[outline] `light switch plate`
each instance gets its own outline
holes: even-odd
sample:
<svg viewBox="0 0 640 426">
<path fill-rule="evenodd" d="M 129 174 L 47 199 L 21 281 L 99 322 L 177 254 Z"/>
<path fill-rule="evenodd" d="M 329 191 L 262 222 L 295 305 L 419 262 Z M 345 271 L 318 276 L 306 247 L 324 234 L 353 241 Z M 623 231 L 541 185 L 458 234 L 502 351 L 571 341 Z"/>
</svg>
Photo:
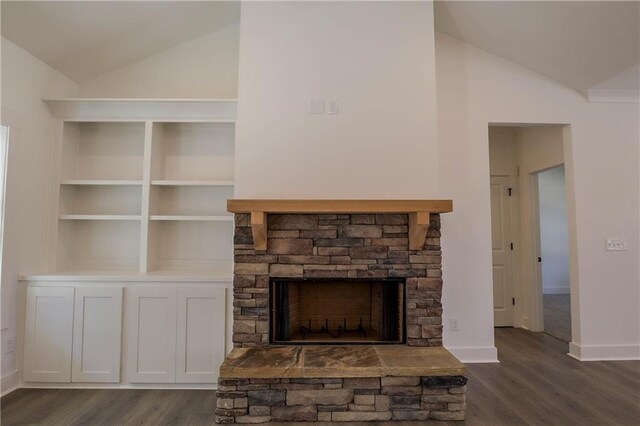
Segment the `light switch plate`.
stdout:
<svg viewBox="0 0 640 426">
<path fill-rule="evenodd" d="M 324 114 L 325 104 L 325 100 L 323 99 L 309 99 L 308 109 L 308 113 L 311 114 Z"/>
<path fill-rule="evenodd" d="M 606 241 L 606 250 L 609 251 L 626 251 L 627 249 L 627 243 L 625 239 L 619 238 L 607 238 Z"/>
<path fill-rule="evenodd" d="M 332 100 L 328 100 L 327 114 L 332 114 L 332 115 L 340 113 L 339 112 L 339 100 L 335 99 L 330 99 Z"/>
</svg>

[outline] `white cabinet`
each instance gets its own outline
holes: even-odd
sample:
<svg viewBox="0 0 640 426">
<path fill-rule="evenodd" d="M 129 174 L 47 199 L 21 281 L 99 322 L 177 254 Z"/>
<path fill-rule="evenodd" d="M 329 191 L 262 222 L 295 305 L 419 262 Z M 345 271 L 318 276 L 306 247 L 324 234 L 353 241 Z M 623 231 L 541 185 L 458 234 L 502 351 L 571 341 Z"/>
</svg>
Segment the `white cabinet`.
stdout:
<svg viewBox="0 0 640 426">
<path fill-rule="evenodd" d="M 71 362 L 74 287 L 29 287 L 27 290 L 26 305 L 25 336 L 24 381 L 29 382 L 71 382 Z"/>
<path fill-rule="evenodd" d="M 227 282 L 206 282 L 190 285 L 179 284 L 175 282 L 147 284 L 120 282 L 107 283 L 82 281 L 71 285 L 46 285 L 33 283 L 26 287 L 26 296 L 24 362 L 24 381 L 31 383 L 121 383 L 216 384 L 219 368 L 226 354 L 226 330 Z"/>
<path fill-rule="evenodd" d="M 128 289 L 126 297 L 127 321 L 127 375 L 126 380 L 132 383 L 216 383 L 219 367 L 225 356 L 225 305 L 226 295 L 224 287 L 155 287 L 136 287 Z"/>
<path fill-rule="evenodd" d="M 120 374 L 122 287 L 64 287 L 27 287 L 25 330 L 24 381 L 29 382 L 47 382 L 51 383 L 88 382 L 100 383 L 119 382 Z"/>
<path fill-rule="evenodd" d="M 128 381 L 135 383 L 171 383 L 175 381 L 176 329 L 176 302 L 177 288 L 147 287 L 128 288 L 126 298 L 127 302 L 128 348 L 127 358 L 128 372 Z"/>
<path fill-rule="evenodd" d="M 75 303 L 73 345 L 72 382 L 116 383 L 120 381 L 121 324 L 122 310 L 122 287 L 81 287 L 75 289 Z"/>
<path fill-rule="evenodd" d="M 225 289 L 210 287 L 178 288 L 177 304 L 178 302 L 178 323 L 176 369 L 176 383 L 212 383 L 217 381 L 219 367 L 225 356 Z"/>
</svg>

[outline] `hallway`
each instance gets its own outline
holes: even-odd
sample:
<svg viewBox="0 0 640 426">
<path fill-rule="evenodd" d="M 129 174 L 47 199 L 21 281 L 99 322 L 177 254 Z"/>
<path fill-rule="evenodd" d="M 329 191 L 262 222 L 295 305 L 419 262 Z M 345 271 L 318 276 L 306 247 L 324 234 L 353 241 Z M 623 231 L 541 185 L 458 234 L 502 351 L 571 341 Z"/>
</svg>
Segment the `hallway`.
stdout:
<svg viewBox="0 0 640 426">
<path fill-rule="evenodd" d="M 568 343 L 571 341 L 571 321 L 570 298 L 570 294 L 543 294 L 544 316 L 544 332 L 561 340 Z"/>
</svg>

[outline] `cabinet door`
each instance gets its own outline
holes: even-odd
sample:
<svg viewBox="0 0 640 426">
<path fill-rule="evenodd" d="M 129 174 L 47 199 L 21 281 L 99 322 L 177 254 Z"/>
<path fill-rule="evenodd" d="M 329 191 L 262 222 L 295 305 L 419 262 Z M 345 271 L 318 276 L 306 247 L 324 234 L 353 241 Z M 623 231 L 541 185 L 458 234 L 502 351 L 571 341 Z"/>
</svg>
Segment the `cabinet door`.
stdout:
<svg viewBox="0 0 640 426">
<path fill-rule="evenodd" d="M 74 290 L 72 287 L 28 287 L 27 291 L 25 329 L 24 382 L 46 382 L 69 383 L 71 378 L 71 364 Z"/>
<path fill-rule="evenodd" d="M 133 383 L 175 383 L 176 325 L 176 288 L 150 287 L 134 287 L 126 290 L 127 324 L 129 328 L 127 332 L 127 380 Z"/>
<path fill-rule="evenodd" d="M 73 345 L 72 382 L 92 382 L 115 383 L 120 381 L 121 331 L 122 301 L 122 288 L 112 287 L 84 287 L 75 289 L 75 303 Z"/>
<path fill-rule="evenodd" d="M 218 375 L 219 367 L 225 356 L 225 289 L 212 287 L 178 288 L 177 358 L 176 369 L 176 383 L 216 383 Z"/>
</svg>

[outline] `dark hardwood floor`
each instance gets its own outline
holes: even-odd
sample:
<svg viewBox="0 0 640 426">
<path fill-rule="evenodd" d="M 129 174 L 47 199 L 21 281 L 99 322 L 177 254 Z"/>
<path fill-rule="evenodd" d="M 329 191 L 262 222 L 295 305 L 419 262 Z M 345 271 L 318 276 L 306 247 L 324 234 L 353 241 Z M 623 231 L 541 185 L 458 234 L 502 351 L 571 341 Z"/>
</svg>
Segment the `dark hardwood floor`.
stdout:
<svg viewBox="0 0 640 426">
<path fill-rule="evenodd" d="M 640 362 L 579 362 L 567 356 L 568 344 L 546 334 L 506 328 L 496 330 L 496 343 L 501 364 L 472 364 L 468 366 L 467 421 L 452 424 L 461 425 L 640 425 Z M 2 426 L 34 424 L 59 425 L 206 425 L 214 423 L 215 396 L 213 391 L 153 390 L 48 390 L 20 389 L 0 399 Z M 395 425 L 421 424 L 425 422 L 400 422 Z M 447 423 L 433 422 L 439 426 Z"/>
</svg>

